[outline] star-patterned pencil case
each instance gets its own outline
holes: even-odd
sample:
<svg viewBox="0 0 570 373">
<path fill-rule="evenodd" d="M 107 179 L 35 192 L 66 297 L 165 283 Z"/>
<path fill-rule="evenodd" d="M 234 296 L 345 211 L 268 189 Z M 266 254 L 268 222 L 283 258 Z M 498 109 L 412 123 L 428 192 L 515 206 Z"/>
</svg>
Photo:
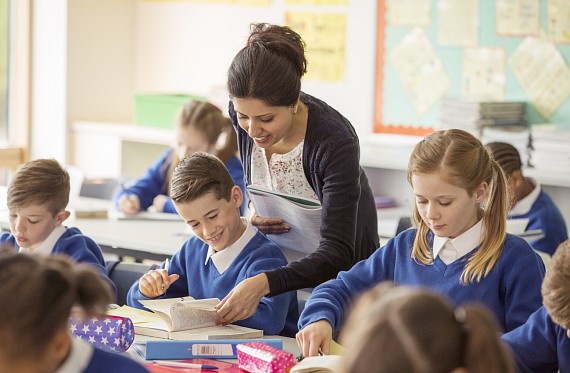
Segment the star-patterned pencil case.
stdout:
<svg viewBox="0 0 570 373">
<path fill-rule="evenodd" d="M 72 315 L 69 319 L 69 328 L 71 333 L 76 337 L 90 343 L 95 347 L 110 351 L 126 351 L 134 341 L 134 327 L 131 319 L 125 317 L 105 315 L 89 318 L 84 318 L 77 315 Z"/>
</svg>

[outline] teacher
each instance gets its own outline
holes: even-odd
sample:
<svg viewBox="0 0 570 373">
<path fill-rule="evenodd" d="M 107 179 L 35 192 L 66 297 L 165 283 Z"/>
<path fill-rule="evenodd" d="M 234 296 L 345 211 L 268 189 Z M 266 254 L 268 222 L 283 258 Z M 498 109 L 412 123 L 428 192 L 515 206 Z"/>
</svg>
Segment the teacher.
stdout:
<svg viewBox="0 0 570 373">
<path fill-rule="evenodd" d="M 281 268 L 256 275 L 241 282 L 218 305 L 218 322 L 231 323 L 248 317 L 254 313 L 261 298 L 303 288 L 316 286 L 335 277 L 339 271 L 348 270 L 357 262 L 370 256 L 379 246 L 375 203 L 368 180 L 359 163 L 359 140 L 351 123 L 337 111 L 319 99 L 301 91 L 301 78 L 306 72 L 305 44 L 300 36 L 289 27 L 263 24 L 251 24 L 251 31 L 246 46 L 237 53 L 228 69 L 229 114 L 238 135 L 238 146 L 244 170 L 245 183 L 297 196 L 319 199 L 322 206 L 320 233 L 322 238 L 314 252 Z M 280 217 L 260 217 L 252 210 L 251 221 L 261 232 L 268 234 L 294 234 Z"/>
</svg>

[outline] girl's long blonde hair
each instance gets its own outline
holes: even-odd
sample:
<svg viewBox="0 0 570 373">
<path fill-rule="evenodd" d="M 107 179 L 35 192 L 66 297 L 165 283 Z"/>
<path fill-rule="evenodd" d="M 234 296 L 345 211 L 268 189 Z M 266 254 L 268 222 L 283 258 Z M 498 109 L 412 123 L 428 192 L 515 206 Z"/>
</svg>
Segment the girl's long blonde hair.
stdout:
<svg viewBox="0 0 570 373">
<path fill-rule="evenodd" d="M 489 186 L 488 198 L 483 204 L 484 213 L 483 218 L 484 228 L 482 241 L 478 250 L 470 257 L 461 278 L 463 283 L 479 282 L 482 278 L 488 275 L 500 257 L 506 236 L 507 202 L 507 187 L 505 175 L 499 164 L 494 160 L 490 152 L 476 137 L 465 131 L 457 129 L 449 129 L 435 132 L 427 136 L 415 146 L 409 161 L 407 175 L 408 182 L 412 185 L 412 175 L 429 174 L 439 172 L 446 182 L 464 189 L 471 195 L 482 182 L 486 182 Z M 429 227 L 422 219 L 414 203 L 413 217 L 418 228 L 414 242 L 411 256 L 417 263 L 428 264 L 433 263 L 433 256 L 427 239 Z"/>
</svg>

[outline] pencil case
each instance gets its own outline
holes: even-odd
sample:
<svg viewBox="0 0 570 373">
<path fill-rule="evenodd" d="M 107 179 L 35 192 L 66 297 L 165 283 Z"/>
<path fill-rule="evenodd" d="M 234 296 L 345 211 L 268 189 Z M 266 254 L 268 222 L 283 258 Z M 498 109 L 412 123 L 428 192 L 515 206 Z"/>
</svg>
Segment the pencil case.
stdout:
<svg viewBox="0 0 570 373">
<path fill-rule="evenodd" d="M 285 351 L 279 349 L 262 342 L 249 342 L 247 343 L 239 344 L 236 346 L 238 358 L 238 364 L 240 368 L 252 373 L 286 373 L 295 363 L 294 355 Z"/>
<path fill-rule="evenodd" d="M 84 318 L 78 315 L 72 314 L 69 319 L 69 327 L 70 331 L 74 336 L 87 342 L 98 348 L 109 351 L 124 352 L 130 347 L 134 340 L 134 327 L 130 318 L 117 316 L 105 315 L 89 318 Z"/>
</svg>

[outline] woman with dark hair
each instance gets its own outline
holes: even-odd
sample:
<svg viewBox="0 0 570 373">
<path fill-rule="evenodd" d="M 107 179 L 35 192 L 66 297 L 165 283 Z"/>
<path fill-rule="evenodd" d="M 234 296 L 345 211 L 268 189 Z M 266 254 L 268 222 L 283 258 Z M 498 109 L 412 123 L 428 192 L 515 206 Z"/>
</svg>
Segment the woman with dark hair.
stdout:
<svg viewBox="0 0 570 373">
<path fill-rule="evenodd" d="M 305 45 L 300 36 L 288 27 L 265 24 L 254 24 L 245 47 L 235 56 L 229 68 L 227 85 L 230 98 L 229 113 L 238 137 L 238 146 L 244 170 L 245 184 L 301 197 L 318 199 L 322 206 L 320 233 L 322 237 L 314 252 L 281 268 L 263 273 L 243 281 L 220 303 L 218 313 L 220 322 L 227 323 L 246 318 L 254 312 L 262 296 L 270 296 L 302 288 L 313 287 L 335 277 L 341 271 L 351 268 L 353 264 L 370 256 L 379 246 L 376 210 L 373 195 L 366 176 L 359 163 L 359 140 L 351 123 L 337 111 L 319 99 L 301 91 L 301 79 L 306 71 Z M 294 234 L 281 217 L 260 217 L 252 210 L 251 223 L 266 234 Z"/>
</svg>

